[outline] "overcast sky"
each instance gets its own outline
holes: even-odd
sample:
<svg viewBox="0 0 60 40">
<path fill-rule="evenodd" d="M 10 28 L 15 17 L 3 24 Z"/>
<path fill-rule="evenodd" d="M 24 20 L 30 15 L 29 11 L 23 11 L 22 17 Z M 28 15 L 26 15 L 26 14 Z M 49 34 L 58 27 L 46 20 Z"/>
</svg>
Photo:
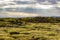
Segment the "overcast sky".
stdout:
<svg viewBox="0 0 60 40">
<path fill-rule="evenodd" d="M 41 16 L 60 16 L 60 0 L 0 0 L 0 13 L 3 12 L 22 12 L 29 13 L 27 14 L 33 13 L 37 14 Z"/>
</svg>

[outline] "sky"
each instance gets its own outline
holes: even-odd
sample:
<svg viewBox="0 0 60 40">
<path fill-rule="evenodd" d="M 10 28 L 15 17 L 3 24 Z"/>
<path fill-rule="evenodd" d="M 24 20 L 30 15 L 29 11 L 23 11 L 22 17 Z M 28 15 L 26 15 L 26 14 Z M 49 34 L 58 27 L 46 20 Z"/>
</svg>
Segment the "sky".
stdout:
<svg viewBox="0 0 60 40">
<path fill-rule="evenodd" d="M 22 14 L 23 14 L 23 11 L 24 13 L 28 13 L 25 15 L 24 16 L 23 15 L 19 15 L 24 17 L 24 16 L 27 16 L 28 17 L 27 14 L 29 14 L 29 15 L 32 14 L 32 18 L 34 15 L 37 15 L 37 16 L 43 16 L 46 17 L 46 16 L 56 16 L 56 17 L 60 17 L 60 0 L 0 0 L 0 16 L 3 15 L 5 17 L 7 13 L 9 16 L 7 16 L 8 17 L 10 16 L 10 17 L 13 17 L 15 11 L 15 13 L 18 14 L 17 17 L 19 14 L 21 14 L 22 11 Z M 9 15 L 10 13 L 9 12 L 12 12 L 12 14 L 11 15 Z M 17 11 L 18 13 L 16 13 Z M 33 15 L 33 14 L 35 14 Z M 13 15 L 12 14 L 13 14 Z"/>
</svg>

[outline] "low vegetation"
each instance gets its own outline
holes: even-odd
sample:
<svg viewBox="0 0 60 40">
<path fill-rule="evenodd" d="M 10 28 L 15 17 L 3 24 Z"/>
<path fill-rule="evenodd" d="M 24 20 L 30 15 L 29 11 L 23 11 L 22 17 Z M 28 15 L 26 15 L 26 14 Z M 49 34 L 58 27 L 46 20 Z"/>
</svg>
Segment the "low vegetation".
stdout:
<svg viewBox="0 0 60 40">
<path fill-rule="evenodd" d="M 0 40 L 60 40 L 60 18 L 52 17 L 37 17 L 31 18 L 32 17 L 28 18 L 0 18 Z"/>
</svg>

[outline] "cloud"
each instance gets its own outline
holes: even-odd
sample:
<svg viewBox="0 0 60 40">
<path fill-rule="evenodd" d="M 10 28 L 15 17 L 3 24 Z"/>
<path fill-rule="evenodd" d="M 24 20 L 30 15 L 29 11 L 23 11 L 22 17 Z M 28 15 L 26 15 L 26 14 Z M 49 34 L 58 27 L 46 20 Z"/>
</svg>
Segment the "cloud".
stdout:
<svg viewBox="0 0 60 40">
<path fill-rule="evenodd" d="M 37 0 L 34 1 L 30 0 L 14 0 L 16 1 L 12 0 L 5 0 L 1 2 L 0 1 L 0 5 L 6 5 L 1 7 L 8 7 L 6 8 L 10 7 L 14 7 L 12 6 L 17 7 L 29 7 L 29 6 L 37 8 L 37 7 L 40 8 L 45 9 L 49 9 L 55 6 L 53 4 L 51 5 L 47 5 L 39 4 L 38 2 L 34 2 Z M 57 5 L 58 8 L 60 5 Z M 46 1 L 42 2 L 43 3 Z M 43 0 L 40 0 L 41 1 Z M 28 1 L 28 2 L 27 3 L 27 1 Z M 48 4 L 49 4 L 49 3 L 48 2 Z M 47 6 L 49 7 L 46 7 Z M 38 0 L 38 1 L 39 1 L 39 0 Z"/>
<path fill-rule="evenodd" d="M 52 0 L 50 0 L 50 1 L 48 0 L 48 2 L 47 3 L 45 2 L 45 0 L 0 0 L 0 12 L 4 12 L 5 13 L 5 12 L 24 12 L 24 13 L 28 13 L 28 15 L 31 13 L 32 13 L 31 15 L 35 16 L 34 15 L 40 15 L 40 16 L 60 16 L 59 12 L 60 13 L 60 5 L 59 5 L 60 3 L 59 3 L 60 1 L 56 1 L 56 0 L 52 1 Z M 9 13 L 9 14 L 7 13 L 9 15 L 11 16 L 11 14 Z M 33 15 L 33 13 L 36 13 Z M 46 3 L 46 4 L 45 3 Z M 53 3 L 54 3 L 54 4 Z M 58 5 L 57 5 L 58 4 Z M 17 13 L 18 14 L 18 13 Z M 21 13 L 22 14 L 22 13 Z M 16 15 L 15 16 L 16 16 Z M 21 15 L 20 15 L 21 16 Z M 23 15 L 22 16 L 23 16 Z M 26 15 L 25 16 L 26 16 Z"/>
</svg>

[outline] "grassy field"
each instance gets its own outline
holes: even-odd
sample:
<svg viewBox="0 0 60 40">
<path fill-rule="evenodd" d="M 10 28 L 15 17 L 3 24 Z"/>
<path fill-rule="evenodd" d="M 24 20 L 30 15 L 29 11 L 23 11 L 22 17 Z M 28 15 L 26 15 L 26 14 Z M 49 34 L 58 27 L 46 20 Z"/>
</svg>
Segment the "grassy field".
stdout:
<svg viewBox="0 0 60 40">
<path fill-rule="evenodd" d="M 34 19 L 35 21 L 32 21 L 32 19 L 27 20 L 27 19 L 24 19 L 24 18 L 23 19 L 20 19 L 20 18 L 18 19 L 18 18 L 2 18 L 0 19 L 0 40 L 60 40 L 60 22 L 57 22 L 56 20 L 53 20 L 51 21 L 50 19 L 50 22 L 47 22 L 43 20 L 43 22 L 40 21 L 40 22 L 37 20 Z M 52 21 L 54 21 L 53 23 Z M 24 19 L 24 20 L 23 19 Z M 40 19 L 39 20 L 40 20 Z M 41 19 L 42 20 L 42 19 Z M 59 21 L 59 20 L 58 21 Z M 52 23 L 51 23 L 52 22 Z"/>
</svg>

